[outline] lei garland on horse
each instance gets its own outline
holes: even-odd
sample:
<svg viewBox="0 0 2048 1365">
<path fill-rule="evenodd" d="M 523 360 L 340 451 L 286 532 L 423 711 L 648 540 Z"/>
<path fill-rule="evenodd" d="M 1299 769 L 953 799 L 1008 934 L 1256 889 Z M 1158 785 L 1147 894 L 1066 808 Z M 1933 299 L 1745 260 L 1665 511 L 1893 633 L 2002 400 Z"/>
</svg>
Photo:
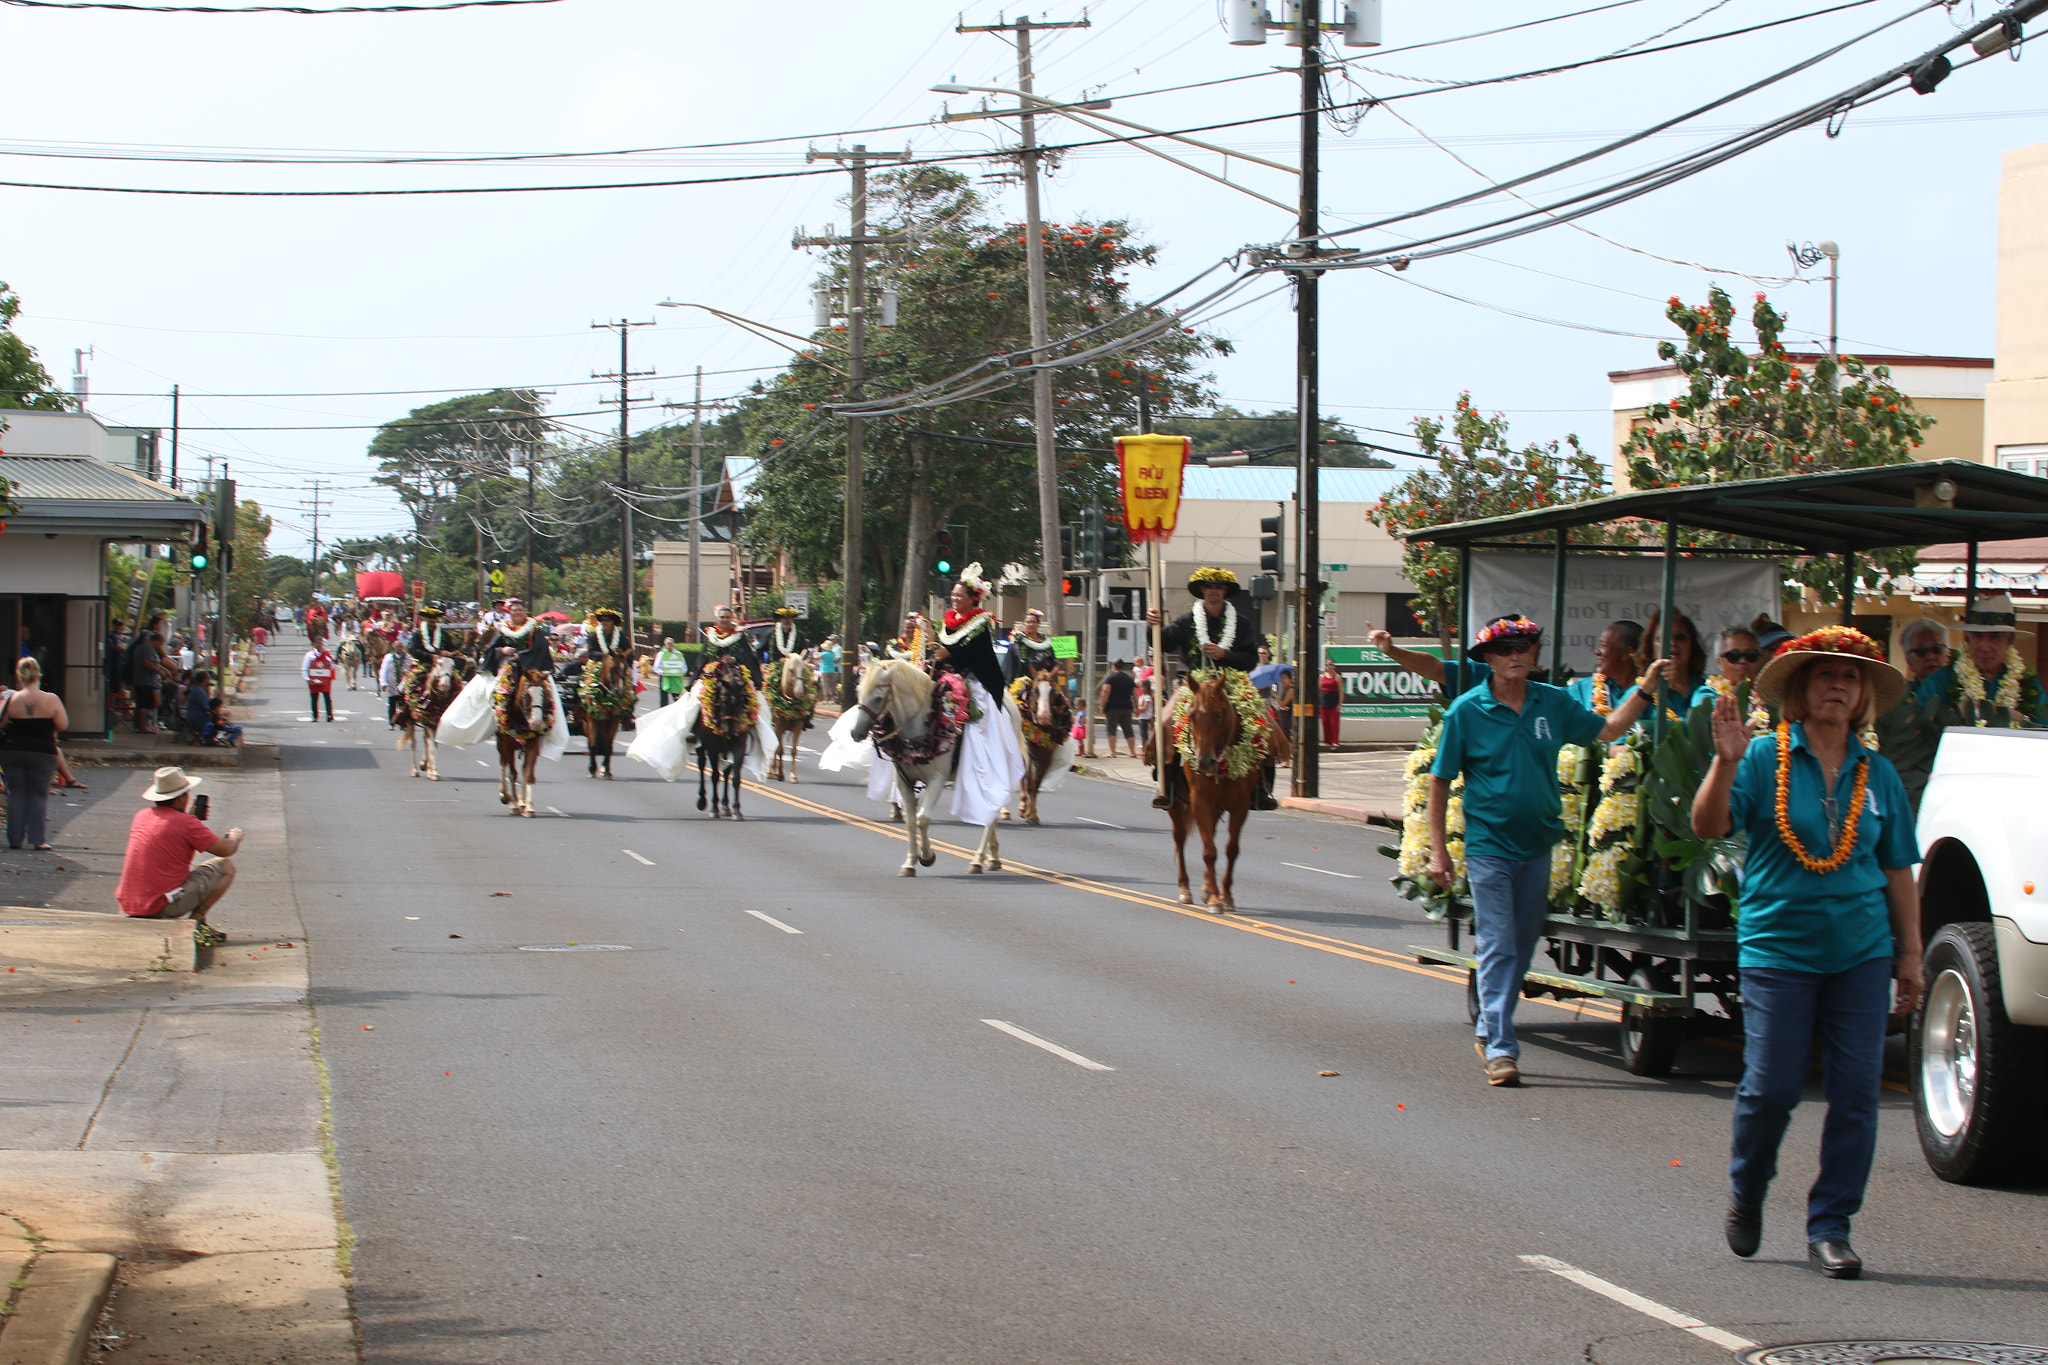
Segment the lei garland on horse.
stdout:
<svg viewBox="0 0 2048 1365">
<path fill-rule="evenodd" d="M 1065 742 L 1072 728 L 1072 709 L 1064 688 L 1055 678 L 1050 698 L 1051 726 L 1037 724 L 1031 693 L 1037 682 L 1035 676 L 1027 675 L 1015 679 L 1008 688 L 1008 694 L 1017 707 L 1025 743 L 1039 749 L 1056 749 Z"/>
<path fill-rule="evenodd" d="M 923 734 L 914 739 L 907 738 L 897 731 L 893 719 L 886 714 L 875 718 L 871 731 L 877 751 L 900 766 L 919 767 L 955 749 L 960 735 L 970 718 L 969 698 L 964 681 L 957 674 L 941 673 L 934 679 L 926 726 Z"/>
<path fill-rule="evenodd" d="M 527 715 L 513 713 L 511 703 L 523 673 L 516 667 L 509 667 L 499 674 L 492 691 L 492 710 L 500 733 L 522 742 L 544 735 L 550 730 L 553 721 L 554 697 L 552 689 L 540 687 L 541 697 L 537 724 L 529 727 Z"/>
<path fill-rule="evenodd" d="M 1189 686 L 1178 693 L 1171 704 L 1168 726 L 1175 748 L 1186 764 L 1196 759 L 1195 738 L 1188 723 L 1195 689 L 1214 678 L 1222 678 L 1225 694 L 1242 723 L 1238 739 L 1219 757 L 1222 773 L 1231 780 L 1246 776 L 1261 767 L 1276 750 L 1277 735 L 1266 700 L 1261 698 L 1245 674 L 1233 669 L 1202 669 L 1190 674 Z"/>
<path fill-rule="evenodd" d="M 701 676 L 703 684 L 702 706 L 697 723 L 710 733 L 729 739 L 751 732 L 759 716 L 760 695 L 748 676 L 744 666 L 734 659 L 722 658 L 709 663 Z"/>
<path fill-rule="evenodd" d="M 601 721 L 621 720 L 632 717 L 638 701 L 629 676 L 625 687 L 614 688 L 605 684 L 603 667 L 593 668 L 586 664 L 581 673 L 578 690 L 578 699 L 586 719 Z"/>
<path fill-rule="evenodd" d="M 770 687 L 768 693 L 772 718 L 779 729 L 806 725 L 815 713 L 816 698 L 810 694 L 808 689 L 794 696 L 785 694 L 780 684 Z"/>
</svg>

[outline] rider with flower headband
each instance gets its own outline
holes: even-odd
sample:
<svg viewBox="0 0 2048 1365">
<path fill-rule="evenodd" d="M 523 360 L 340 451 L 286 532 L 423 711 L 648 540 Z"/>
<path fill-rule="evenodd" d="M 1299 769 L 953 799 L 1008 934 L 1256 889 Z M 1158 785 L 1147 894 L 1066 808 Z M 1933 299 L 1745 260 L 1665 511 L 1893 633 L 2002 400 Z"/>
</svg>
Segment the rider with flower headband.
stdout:
<svg viewBox="0 0 2048 1365">
<path fill-rule="evenodd" d="M 1200 600 L 1198 605 L 1166 625 L 1161 635 L 1163 658 L 1181 661 L 1189 672 L 1198 676 L 1220 671 L 1234 703 L 1248 692 L 1257 700 L 1248 675 L 1258 663 L 1257 652 L 1262 642 L 1256 603 L 1240 589 L 1234 572 L 1214 566 L 1198 569 L 1188 580 L 1189 591 Z M 1154 807 L 1169 809 L 1185 790 L 1179 753 L 1172 745 L 1161 745 L 1166 749 L 1167 790 L 1153 800 Z M 1277 810 L 1275 763 L 1262 761 L 1260 788 L 1253 800 L 1253 809 Z M 1170 735 L 1189 694 L 1184 686 L 1169 702 L 1163 730 Z M 1147 612 L 1147 623 L 1159 625 L 1162 614 L 1155 608 Z M 1263 700 L 1256 701 L 1261 714 L 1264 710 Z"/>
</svg>

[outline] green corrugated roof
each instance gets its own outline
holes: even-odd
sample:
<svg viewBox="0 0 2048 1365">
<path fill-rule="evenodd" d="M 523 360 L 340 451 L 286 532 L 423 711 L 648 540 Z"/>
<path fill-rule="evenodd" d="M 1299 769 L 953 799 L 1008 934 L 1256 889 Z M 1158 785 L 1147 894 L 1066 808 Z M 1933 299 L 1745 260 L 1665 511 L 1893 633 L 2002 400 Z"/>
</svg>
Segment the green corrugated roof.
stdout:
<svg viewBox="0 0 2048 1365">
<path fill-rule="evenodd" d="M 162 504 L 167 513 L 181 505 L 197 507 L 187 499 L 164 486 L 117 467 L 83 457 L 0 455 L 0 475 L 11 485 L 15 501 L 114 501 Z"/>
</svg>

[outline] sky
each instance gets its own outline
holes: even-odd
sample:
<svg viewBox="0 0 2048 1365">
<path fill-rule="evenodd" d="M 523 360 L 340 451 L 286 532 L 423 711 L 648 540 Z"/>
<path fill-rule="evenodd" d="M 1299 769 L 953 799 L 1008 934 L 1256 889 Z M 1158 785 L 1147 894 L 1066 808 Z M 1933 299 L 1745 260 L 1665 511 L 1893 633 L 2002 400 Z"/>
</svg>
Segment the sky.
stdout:
<svg viewBox="0 0 2048 1365">
<path fill-rule="evenodd" d="M 93 411 L 109 423 L 169 426 L 171 384 L 182 385 L 181 475 L 204 474 L 209 453 L 276 517 L 273 551 L 305 553 L 314 478 L 324 480 L 321 540 L 405 528 L 364 453 L 375 425 L 439 398 L 502 386 L 537 386 L 567 428 L 598 432 L 616 423 L 589 377 L 617 365 L 616 318 L 655 322 L 632 335 L 637 430 L 674 419 L 702 365 L 709 399 L 775 372 L 780 350 L 679 300 L 807 332 L 817 259 L 790 238 L 845 224 L 843 173 L 656 188 L 341 198 L 205 198 L 0 186 L 0 275 L 24 300 L 17 328 L 62 381 L 87 346 Z M 86 186 L 254 190 L 466 188 L 773 176 L 806 170 L 805 149 L 849 145 L 976 158 L 956 163 L 977 176 L 1015 135 L 997 122 L 934 123 L 976 99 L 931 93 L 934 83 L 1013 86 L 1017 54 L 1005 37 L 954 31 L 1005 16 L 988 0 L 718 6 L 662 0 L 561 0 L 544 4 L 383 15 L 176 14 L 0 6 L 9 93 L 0 127 L 0 182 Z M 1521 439 L 1608 441 L 1608 371 L 1653 364 L 1667 296 L 1699 300 L 1718 281 L 1743 305 L 1762 287 L 1806 335 L 1826 335 L 1826 285 L 1792 280 L 1787 241 L 1839 241 L 1843 346 L 1870 352 L 1991 355 L 1999 154 L 2048 139 L 2048 90 L 2030 67 L 2001 56 L 1958 70 L 1932 95 L 1899 94 L 1850 115 L 1833 139 L 1816 126 L 1635 202 L 1516 240 L 1391 271 L 1332 272 L 1323 283 L 1323 402 L 1344 421 L 1397 433 L 1469 392 Z M 1336 100 L 1432 91 L 1369 109 L 1353 128 L 1322 127 L 1323 199 L 1328 229 L 1429 205 L 1594 149 L 1612 136 L 1666 120 L 1892 20 L 1891 28 L 1763 91 L 1523 191 L 1545 203 L 1803 106 L 1916 55 L 1995 6 L 1874 0 L 1760 32 L 1514 82 L 1489 78 L 1736 30 L 1841 0 L 1637 0 L 1487 38 L 1465 35 L 1591 8 L 1601 0 L 1481 0 L 1454 6 L 1385 0 L 1383 48 L 1350 50 Z M 1114 115 L 1168 130 L 1237 123 L 1199 137 L 1292 166 L 1298 156 L 1293 48 L 1230 46 L 1214 0 L 1055 0 L 1032 18 L 1091 25 L 1037 36 L 1040 93 L 1113 99 Z M 1291 214 L 1126 145 L 1070 151 L 1046 183 L 1048 220 L 1125 218 L 1162 250 L 1133 289 L 1159 293 L 1242 249 L 1290 236 Z M 1295 325 L 1287 294 L 1260 281 L 1204 325 L 1236 343 L 1213 370 L 1218 398 L 1247 410 L 1292 406 Z M 1276 200 L 1292 200 L 1294 176 L 1183 147 L 1177 155 Z M 218 164 L 248 156 L 316 158 L 540 156 L 488 165 Z M 1043 141 L 1090 141 L 1097 133 L 1047 119 Z M 988 184 L 999 213 L 1022 218 L 1015 187 Z M 1400 227 L 1345 240 L 1385 246 Z M 1495 216 L 1498 197 L 1456 221 Z"/>
</svg>

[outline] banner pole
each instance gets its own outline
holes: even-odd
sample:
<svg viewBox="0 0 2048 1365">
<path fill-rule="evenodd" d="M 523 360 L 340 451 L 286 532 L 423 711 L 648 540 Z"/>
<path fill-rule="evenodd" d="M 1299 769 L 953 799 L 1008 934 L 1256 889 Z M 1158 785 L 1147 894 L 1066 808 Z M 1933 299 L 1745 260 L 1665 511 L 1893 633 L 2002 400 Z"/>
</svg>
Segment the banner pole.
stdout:
<svg viewBox="0 0 2048 1365">
<path fill-rule="evenodd" d="M 1152 686 L 1154 693 L 1153 757 L 1155 770 L 1155 797 L 1165 796 L 1167 782 L 1166 759 L 1167 729 L 1166 700 L 1164 686 L 1165 664 L 1163 650 L 1164 607 L 1160 547 L 1156 540 L 1147 541 L 1148 555 L 1148 594 L 1150 607 L 1158 613 L 1158 622 L 1151 629 Z"/>
</svg>

